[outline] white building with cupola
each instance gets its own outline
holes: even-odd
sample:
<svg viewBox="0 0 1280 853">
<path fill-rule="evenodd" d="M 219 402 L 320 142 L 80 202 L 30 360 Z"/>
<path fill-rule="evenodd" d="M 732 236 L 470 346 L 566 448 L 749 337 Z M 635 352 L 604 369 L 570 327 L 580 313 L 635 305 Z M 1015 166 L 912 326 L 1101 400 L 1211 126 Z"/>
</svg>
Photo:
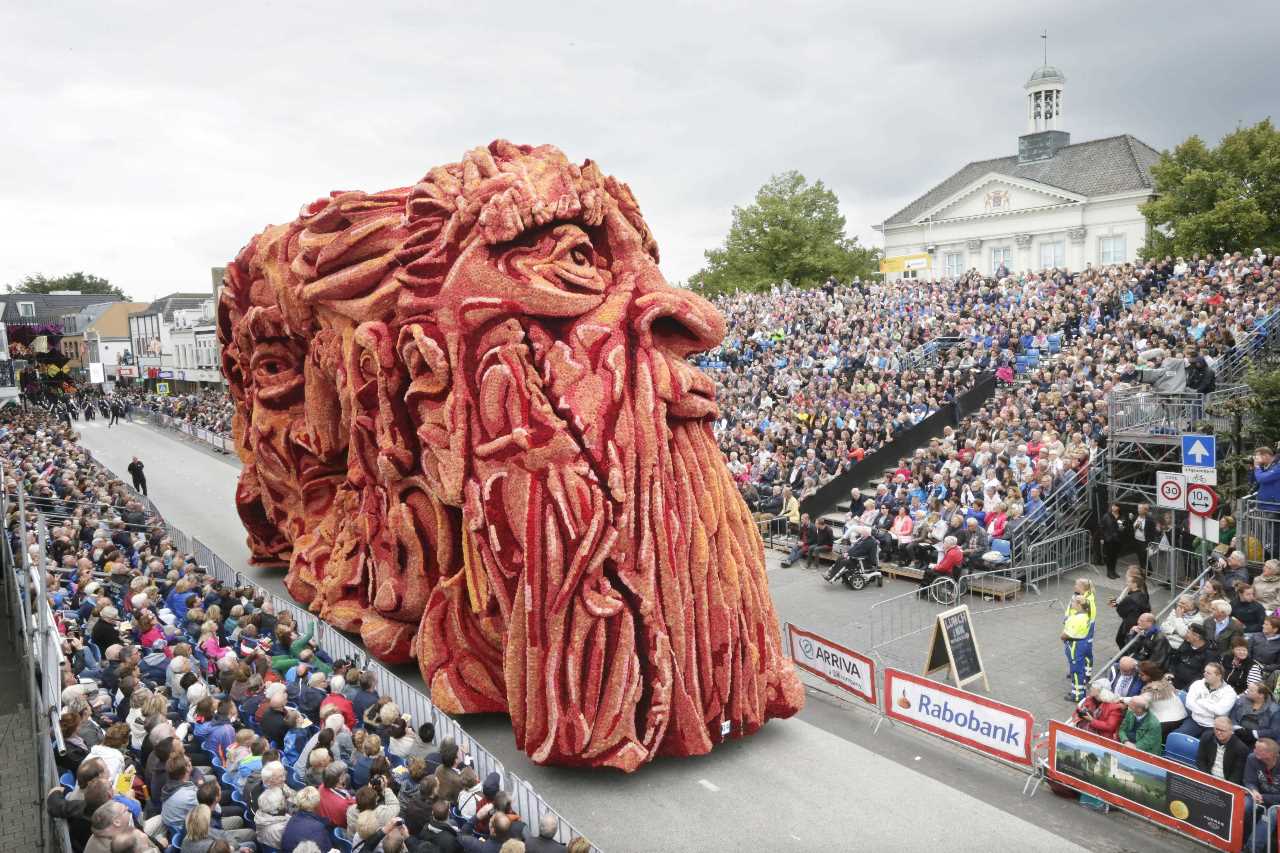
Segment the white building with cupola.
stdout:
<svg viewBox="0 0 1280 853">
<path fill-rule="evenodd" d="M 972 268 L 990 274 L 1002 267 L 1011 272 L 1058 267 L 1073 271 L 1135 259 L 1146 241 L 1147 224 L 1138 207 L 1154 195 L 1150 167 L 1159 159 L 1159 151 L 1128 134 L 1073 144 L 1066 129 L 1065 76 L 1054 66 L 1037 68 L 1025 85 L 1026 133 L 1018 137 L 1017 154 L 971 162 L 875 227 L 883 233 L 887 277 L 955 277 Z"/>
</svg>

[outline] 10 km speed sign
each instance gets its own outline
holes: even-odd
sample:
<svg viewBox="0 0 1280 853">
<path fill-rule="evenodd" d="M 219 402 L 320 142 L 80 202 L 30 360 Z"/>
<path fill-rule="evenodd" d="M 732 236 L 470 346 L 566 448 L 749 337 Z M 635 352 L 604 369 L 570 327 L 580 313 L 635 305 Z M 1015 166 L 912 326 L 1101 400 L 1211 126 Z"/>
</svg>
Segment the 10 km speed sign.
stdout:
<svg viewBox="0 0 1280 853">
<path fill-rule="evenodd" d="M 1157 472 L 1157 506 L 1161 508 L 1180 510 L 1186 510 L 1186 493 L 1187 489 L 1185 476 L 1179 472 Z"/>
<path fill-rule="evenodd" d="M 1207 485 L 1193 484 L 1186 488 L 1186 508 L 1191 512 L 1200 516 L 1211 516 L 1216 509 L 1218 504 L 1218 497 L 1213 489 Z"/>
</svg>

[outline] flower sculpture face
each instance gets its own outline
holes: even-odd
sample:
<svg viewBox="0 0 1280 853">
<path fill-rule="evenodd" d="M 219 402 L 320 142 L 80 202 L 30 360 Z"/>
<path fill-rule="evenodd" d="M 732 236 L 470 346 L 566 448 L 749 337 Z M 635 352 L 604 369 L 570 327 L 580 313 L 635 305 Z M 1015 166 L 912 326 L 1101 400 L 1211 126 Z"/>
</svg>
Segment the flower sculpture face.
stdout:
<svg viewBox="0 0 1280 853">
<path fill-rule="evenodd" d="M 430 172 L 415 186 L 379 193 L 341 192 L 307 206 L 296 221 L 256 235 L 228 269 L 218 311 L 225 371 L 238 407 L 233 432 L 244 466 L 237 501 L 256 560 L 288 562 L 288 590 L 330 623 L 360 633 L 369 651 L 390 663 L 416 658 L 436 704 L 450 713 L 499 711 L 511 714 L 517 742 L 536 762 L 636 768 L 659 754 L 700 755 L 718 741 L 723 720 L 740 735 L 799 710 L 804 694 L 780 643 L 757 531 L 709 431 L 716 406 L 713 384 L 685 358 L 718 345 L 725 330 L 720 314 L 697 295 L 668 286 L 657 269 L 657 247 L 628 188 L 589 162 L 574 166 L 556 149 L 498 142 Z"/>
</svg>

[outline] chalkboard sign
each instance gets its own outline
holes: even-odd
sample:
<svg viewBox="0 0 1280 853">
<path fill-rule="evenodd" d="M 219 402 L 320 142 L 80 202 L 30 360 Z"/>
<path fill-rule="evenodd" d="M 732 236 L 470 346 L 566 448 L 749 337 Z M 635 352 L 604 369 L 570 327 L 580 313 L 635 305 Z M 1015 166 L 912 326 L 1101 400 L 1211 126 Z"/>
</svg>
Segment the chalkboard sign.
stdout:
<svg viewBox="0 0 1280 853">
<path fill-rule="evenodd" d="M 957 687 L 979 679 L 989 688 L 974 632 L 970 613 L 967 606 L 961 606 L 937 614 L 925 674 L 931 673 L 940 669 L 949 669 L 951 676 Z"/>
</svg>

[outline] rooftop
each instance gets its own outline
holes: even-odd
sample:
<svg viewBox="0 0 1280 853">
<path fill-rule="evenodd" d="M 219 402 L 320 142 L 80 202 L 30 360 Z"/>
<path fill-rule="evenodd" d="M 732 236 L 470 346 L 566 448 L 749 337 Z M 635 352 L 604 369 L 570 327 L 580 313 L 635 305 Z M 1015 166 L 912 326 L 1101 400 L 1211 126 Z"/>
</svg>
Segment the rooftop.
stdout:
<svg viewBox="0 0 1280 853">
<path fill-rule="evenodd" d="M 199 309 L 204 301 L 210 298 L 207 293 L 176 292 L 155 300 L 144 309 L 132 313 L 140 315 L 161 314 L 166 322 L 172 322 L 174 311 L 184 309 Z"/>
<path fill-rule="evenodd" d="M 923 213 L 988 173 L 997 173 L 1040 183 L 1089 197 L 1154 188 L 1149 169 L 1159 158 L 1159 151 L 1132 136 L 1128 134 L 1064 146 L 1051 158 L 1021 164 L 1016 153 L 1009 156 L 971 162 L 887 219 L 884 226 L 909 224 Z"/>
<path fill-rule="evenodd" d="M 1040 83 L 1051 82 L 1065 82 L 1065 77 L 1061 71 L 1055 66 L 1046 64 L 1034 71 L 1031 75 L 1026 85 L 1029 87 Z"/>
</svg>

